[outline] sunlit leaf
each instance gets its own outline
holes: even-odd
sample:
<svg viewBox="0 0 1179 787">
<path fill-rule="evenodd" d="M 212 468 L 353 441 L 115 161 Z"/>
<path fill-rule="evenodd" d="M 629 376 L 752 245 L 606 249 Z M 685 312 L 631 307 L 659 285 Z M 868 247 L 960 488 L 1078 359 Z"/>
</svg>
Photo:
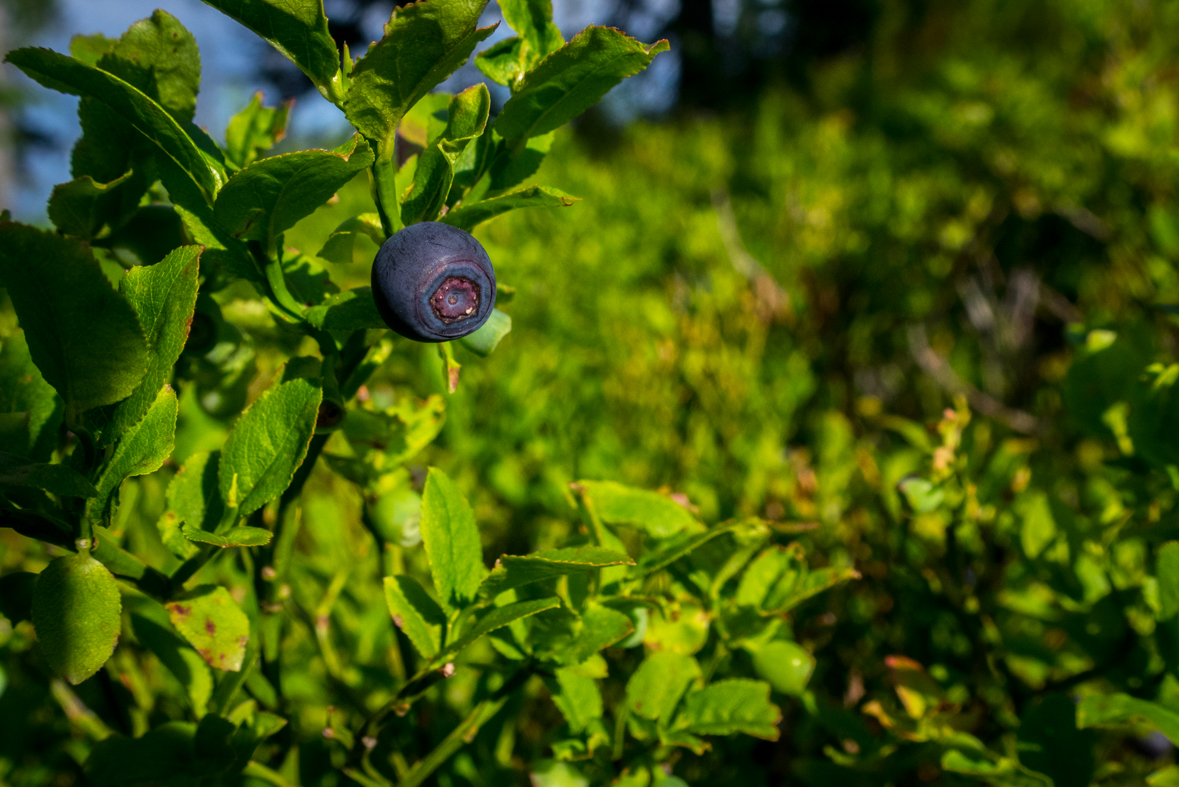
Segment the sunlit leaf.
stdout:
<svg viewBox="0 0 1179 787">
<path fill-rule="evenodd" d="M 322 393 L 320 387 L 311 380 L 299 378 L 273 385 L 238 419 L 222 451 L 219 464 L 219 488 L 222 500 L 229 506 L 238 508 L 239 516 L 245 516 L 283 493 L 306 455 L 314 430 Z"/>
<path fill-rule="evenodd" d="M 644 530 L 655 538 L 667 538 L 682 531 L 702 532 L 705 528 L 687 509 L 670 498 L 651 491 L 632 488 L 610 481 L 579 481 L 587 500 L 591 501 L 602 521 L 612 524 L 628 524 Z"/>
<path fill-rule="evenodd" d="M 395 9 L 381 41 L 371 48 L 354 66 L 344 107 L 349 121 L 367 137 L 378 142 L 383 156 L 391 156 L 398 124 L 412 106 L 465 62 L 477 44 L 488 36 L 494 28 L 477 28 L 477 21 L 488 0 L 431 0 Z"/>
<path fill-rule="evenodd" d="M 572 573 L 590 571 L 596 568 L 615 565 L 633 565 L 634 561 L 625 554 L 594 546 L 577 547 L 543 551 L 521 556 L 504 555 L 497 560 L 495 568 L 483 582 L 483 590 L 489 595 L 495 595 L 510 589 Z"/>
<path fill-rule="evenodd" d="M 385 597 L 387 605 L 395 623 L 406 635 L 425 659 L 433 659 L 441 649 L 442 637 L 446 624 L 445 613 L 414 578 L 403 575 L 384 578 Z"/>
<path fill-rule="evenodd" d="M 144 417 L 126 431 L 102 466 L 95 482 L 97 495 L 87 502 L 87 515 L 95 523 L 101 523 L 109 514 L 120 485 L 126 478 L 147 474 L 159 469 L 172 452 L 175 437 L 178 409 L 177 397 L 170 386 L 165 386 L 158 391 Z"/>
<path fill-rule="evenodd" d="M 213 211 L 217 221 L 236 238 L 265 240 L 276 238 L 329 199 L 341 187 L 372 162 L 372 149 L 356 134 L 348 141 L 333 151 L 309 150 L 261 159 L 246 167 L 229 179 L 217 198 Z"/>
<path fill-rule="evenodd" d="M 626 689 L 626 702 L 631 712 L 647 719 L 669 723 L 682 697 L 692 683 L 702 678 L 700 668 L 693 657 L 669 652 L 656 651 L 649 654 L 628 681 Z"/>
<path fill-rule="evenodd" d="M 43 86 L 71 94 L 97 99 L 135 128 L 172 160 L 210 204 L 223 182 L 215 166 L 205 159 L 196 143 L 166 110 L 142 92 L 112 74 L 47 49 L 24 48 L 10 52 L 5 59 Z"/>
<path fill-rule="evenodd" d="M 657 54 L 670 48 L 667 40 L 645 46 L 616 29 L 592 26 L 587 28 L 549 56 L 520 80 L 512 97 L 496 120 L 496 130 L 506 139 L 528 138 L 552 131 L 568 122 L 599 101 L 607 92 L 624 78 L 642 72 Z"/>
<path fill-rule="evenodd" d="M 421 528 L 424 543 L 436 589 L 444 605 L 451 607 L 464 607 L 474 600 L 486 570 L 483 564 L 480 537 L 472 509 L 455 484 L 446 474 L 436 468 L 430 468 L 423 494 Z"/>
<path fill-rule="evenodd" d="M 1144 721 L 1154 726 L 1173 743 L 1179 742 L 1179 713 L 1155 703 L 1122 693 L 1116 693 L 1109 695 L 1090 695 L 1083 698 L 1077 708 L 1076 715 L 1076 726 L 1080 729 L 1095 727 L 1117 726 L 1136 721 Z"/>
<path fill-rule="evenodd" d="M 150 266 L 132 268 L 121 280 L 119 290 L 134 309 L 148 341 L 147 371 L 131 396 L 116 408 L 103 436 L 108 442 L 127 431 L 147 413 L 162 386 L 171 379 L 172 369 L 184 348 L 193 318 L 197 294 L 201 247 L 186 246 L 174 250 L 163 259 Z"/>
<path fill-rule="evenodd" d="M 247 107 L 231 118 L 226 131 L 226 155 L 230 162 L 242 169 L 257 160 L 260 153 L 270 148 L 285 137 L 287 120 L 292 105 L 291 101 L 284 102 L 277 108 L 262 107 L 262 92 L 255 93 Z"/>
<path fill-rule="evenodd" d="M 172 624 L 209 665 L 219 670 L 237 672 L 241 670 L 250 632 L 249 620 L 224 587 L 203 585 L 192 589 L 166 605 Z"/>
<path fill-rule="evenodd" d="M 781 710 L 769 701 L 770 686 L 765 682 L 742 679 L 729 679 L 710 684 L 702 689 L 688 694 L 681 714 L 677 720 L 677 725 L 683 725 L 689 732 L 702 735 L 730 735 L 738 732 L 770 740 L 777 740 L 779 736 L 778 724 L 781 720 Z"/>
<path fill-rule="evenodd" d="M 204 0 L 210 5 L 220 10 L 263 38 L 294 63 L 326 94 L 330 95 L 333 82 L 337 80 L 341 65 L 339 53 L 329 31 L 322 0 Z"/>
</svg>

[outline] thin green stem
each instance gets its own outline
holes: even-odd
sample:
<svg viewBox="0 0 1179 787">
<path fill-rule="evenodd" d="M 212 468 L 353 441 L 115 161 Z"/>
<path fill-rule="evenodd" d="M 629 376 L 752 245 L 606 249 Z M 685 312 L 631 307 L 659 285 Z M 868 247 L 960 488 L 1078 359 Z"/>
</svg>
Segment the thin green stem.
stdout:
<svg viewBox="0 0 1179 787">
<path fill-rule="evenodd" d="M 535 672 L 533 665 L 527 664 L 519 669 L 498 689 L 479 703 L 465 719 L 432 751 L 408 771 L 399 782 L 399 787 L 417 787 L 465 743 L 471 742 L 481 726 L 491 719 L 503 706 L 509 697 L 522 687 Z M 419 679 L 430 678 L 431 684 L 442 676 L 437 670 L 429 670 L 428 674 L 420 673 L 412 679 L 387 703 L 368 718 L 356 737 L 349 759 L 353 764 L 362 763 L 377 743 L 377 737 L 385 719 L 392 710 L 407 701 L 408 690 L 415 685 L 420 689 Z"/>
<path fill-rule="evenodd" d="M 293 787 L 282 775 L 270 768 L 255 761 L 250 761 L 246 765 L 242 772 L 243 775 L 263 781 L 276 787 Z"/>
<path fill-rule="evenodd" d="M 465 744 L 471 742 L 481 727 L 497 713 L 507 701 L 508 695 L 503 695 L 495 699 L 489 698 L 481 701 L 461 723 L 455 727 L 439 745 L 424 758 L 414 765 L 399 783 L 399 787 L 417 787 Z"/>
<path fill-rule="evenodd" d="M 387 155 L 384 151 L 378 156 L 371 169 L 378 213 L 386 236 L 390 236 L 403 227 L 396 185 L 397 166 L 390 149 Z"/>
</svg>

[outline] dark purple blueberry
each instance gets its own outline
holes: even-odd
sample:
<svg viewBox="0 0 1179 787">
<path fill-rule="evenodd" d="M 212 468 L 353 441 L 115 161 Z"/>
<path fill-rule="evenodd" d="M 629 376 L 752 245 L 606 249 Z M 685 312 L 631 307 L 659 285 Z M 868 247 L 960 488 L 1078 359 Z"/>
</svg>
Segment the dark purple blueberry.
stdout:
<svg viewBox="0 0 1179 787">
<path fill-rule="evenodd" d="M 391 329 L 404 337 L 422 342 L 441 342 L 459 338 L 475 331 L 485 323 L 494 309 L 496 293 L 495 274 L 489 257 L 476 239 L 463 230 L 437 222 L 422 222 L 403 228 L 384 243 L 375 258 L 371 280 L 376 305 L 382 317 Z"/>
</svg>

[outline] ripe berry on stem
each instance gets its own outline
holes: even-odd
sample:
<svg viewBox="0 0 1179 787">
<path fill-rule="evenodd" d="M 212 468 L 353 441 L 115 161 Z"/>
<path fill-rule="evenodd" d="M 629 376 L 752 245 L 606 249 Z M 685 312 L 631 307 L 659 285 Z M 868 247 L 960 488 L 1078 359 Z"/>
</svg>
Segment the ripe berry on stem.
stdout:
<svg viewBox="0 0 1179 787">
<path fill-rule="evenodd" d="M 486 322 L 494 309 L 496 294 L 495 273 L 487 253 L 475 238 L 463 230 L 438 222 L 421 222 L 404 228 L 386 240 L 377 254 L 372 271 L 372 289 L 378 311 L 392 330 L 407 338 L 422 342 L 441 342 L 460 338 L 474 332 Z"/>
</svg>

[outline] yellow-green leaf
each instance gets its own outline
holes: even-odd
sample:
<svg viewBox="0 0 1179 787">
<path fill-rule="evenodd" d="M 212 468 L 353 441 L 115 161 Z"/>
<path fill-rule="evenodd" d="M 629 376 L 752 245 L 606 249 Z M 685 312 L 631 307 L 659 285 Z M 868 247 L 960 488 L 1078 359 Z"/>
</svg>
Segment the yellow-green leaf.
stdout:
<svg viewBox="0 0 1179 787">
<path fill-rule="evenodd" d="M 250 631 L 249 620 L 224 587 L 203 584 L 184 594 L 166 605 L 172 624 L 210 666 L 220 670 L 236 672 L 241 670 Z"/>
</svg>

